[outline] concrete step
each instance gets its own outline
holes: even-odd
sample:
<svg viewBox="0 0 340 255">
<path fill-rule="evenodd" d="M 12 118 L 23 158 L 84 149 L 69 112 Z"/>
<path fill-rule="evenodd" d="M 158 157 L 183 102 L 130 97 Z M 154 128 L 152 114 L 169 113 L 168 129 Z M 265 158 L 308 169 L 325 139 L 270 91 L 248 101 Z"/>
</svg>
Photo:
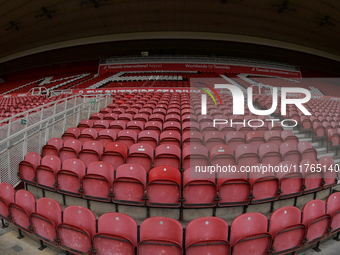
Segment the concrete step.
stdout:
<svg viewBox="0 0 340 255">
<path fill-rule="evenodd" d="M 295 134 L 296 137 L 300 139 L 300 138 L 304 138 L 307 136 L 304 134 L 296 133 L 298 134 Z"/>
<path fill-rule="evenodd" d="M 303 138 L 299 139 L 300 143 L 302 141 L 306 141 L 311 142 L 312 140 L 312 138 Z"/>
<path fill-rule="evenodd" d="M 324 153 L 320 152 L 322 153 L 318 153 L 317 158 L 318 159 L 319 159 L 324 156 L 328 156 L 332 157 L 336 154 L 331 152 L 327 153 L 328 152 Z"/>
<path fill-rule="evenodd" d="M 324 147 L 319 147 L 321 148 L 315 148 L 318 153 L 321 152 L 325 152 L 328 150 Z"/>
</svg>

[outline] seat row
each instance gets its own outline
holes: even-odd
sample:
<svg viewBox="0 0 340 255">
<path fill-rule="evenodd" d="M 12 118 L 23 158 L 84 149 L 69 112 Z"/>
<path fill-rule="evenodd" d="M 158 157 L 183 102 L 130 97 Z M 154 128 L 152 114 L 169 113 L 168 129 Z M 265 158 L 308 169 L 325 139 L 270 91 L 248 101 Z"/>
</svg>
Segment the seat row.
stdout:
<svg viewBox="0 0 340 255">
<path fill-rule="evenodd" d="M 154 162 L 154 168 L 150 163 L 149 159 L 129 154 L 126 162 L 116 163 L 123 158 L 117 154 L 109 160 L 104 156 L 100 162 L 95 160 L 87 165 L 80 159 L 70 158 L 62 162 L 57 156 L 47 155 L 41 159 L 39 153 L 31 152 L 26 155 L 25 161 L 19 162 L 19 178 L 24 182 L 47 190 L 56 191 L 63 194 L 94 200 L 124 204 L 159 207 L 189 207 L 193 208 L 222 206 L 234 206 L 261 203 L 297 196 L 314 192 L 334 186 L 337 182 L 337 178 L 339 169 L 335 167 L 333 159 L 328 156 L 322 157 L 319 162 L 310 159 L 302 160 L 300 165 L 290 161 L 284 161 L 275 165 L 267 163 L 249 164 L 245 166 L 236 165 L 227 157 L 218 157 L 212 153 L 211 165 L 196 157 L 189 164 L 183 174 L 177 168 L 172 166 L 173 158 Z M 195 157 L 195 154 L 190 154 L 190 157 Z M 144 149 L 142 145 L 139 149 Z"/>
<path fill-rule="evenodd" d="M 11 185 L 6 183 L 0 183 L 0 217 L 12 223 L 21 230 L 34 235 L 41 240 L 77 254 L 135 254 L 136 248 L 139 255 L 146 254 L 183 254 L 184 249 L 187 254 L 231 254 L 235 255 L 254 254 L 286 254 L 315 243 L 330 235 L 340 231 L 340 193 L 334 193 L 329 196 L 326 203 L 319 199 L 313 200 L 305 204 L 301 211 L 292 205 L 278 209 L 270 215 L 269 220 L 262 213 L 245 213 L 234 218 L 229 227 L 223 219 L 215 217 L 206 217 L 198 218 L 189 222 L 184 230 L 180 222 L 167 217 L 152 217 L 143 221 L 138 229 L 136 221 L 129 216 L 121 213 L 106 213 L 97 218 L 91 210 L 80 206 L 69 206 L 63 211 L 59 203 L 49 198 L 41 198 L 37 201 L 29 191 L 19 189 L 16 193 Z"/>
<path fill-rule="evenodd" d="M 64 134 L 65 142 L 59 138 L 51 138 L 48 142 L 42 149 L 42 156 L 53 155 L 60 157 L 62 162 L 69 158 L 79 158 L 85 162 L 86 166 L 93 161 L 103 160 L 112 164 L 115 169 L 121 164 L 128 162 L 133 157 L 138 157 L 145 170 L 149 171 L 152 165 L 170 165 L 179 169 L 186 169 L 190 167 L 191 158 L 199 158 L 206 161 L 203 165 L 214 164 L 215 158 L 219 158 L 226 159 L 225 165 L 232 164 L 245 165 L 261 163 L 268 163 L 275 165 L 283 161 L 293 161 L 297 164 L 306 159 L 317 160 L 317 152 L 308 141 L 299 142 L 296 147 L 296 140 L 287 138 L 287 142 L 279 143 L 274 135 L 268 138 L 268 142 L 255 136 L 250 138 L 247 143 L 239 134 L 231 134 L 228 138 L 228 145 L 226 145 L 224 139 L 213 131 L 209 132 L 203 137 L 198 135 L 195 131 L 185 133 L 182 138 L 179 134 L 173 131 L 164 131 L 159 137 L 154 131 L 142 131 L 137 139 L 134 131 L 121 131 L 117 138 L 114 131 L 106 130 L 102 130 L 99 136 L 94 141 L 92 136 L 84 133 L 75 140 L 69 132 L 67 138 Z"/>
</svg>

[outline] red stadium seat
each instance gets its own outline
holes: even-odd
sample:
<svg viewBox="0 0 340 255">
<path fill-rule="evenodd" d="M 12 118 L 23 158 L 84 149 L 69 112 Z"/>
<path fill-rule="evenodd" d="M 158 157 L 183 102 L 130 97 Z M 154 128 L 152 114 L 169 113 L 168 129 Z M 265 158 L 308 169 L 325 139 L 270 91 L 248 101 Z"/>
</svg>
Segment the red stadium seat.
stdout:
<svg viewBox="0 0 340 255">
<path fill-rule="evenodd" d="M 200 127 L 198 123 L 197 122 L 187 121 L 188 122 L 184 122 L 182 125 L 182 133 L 186 132 L 187 131 L 200 131 Z"/>
<path fill-rule="evenodd" d="M 110 122 L 109 129 L 111 129 L 115 131 L 117 133 L 118 133 L 123 130 L 125 130 L 126 126 L 125 122 L 117 120 L 118 121 L 114 121 Z"/>
<path fill-rule="evenodd" d="M 92 128 L 93 124 L 93 120 L 85 119 L 87 120 L 82 120 L 77 127 L 77 129 L 78 127 L 81 133 L 84 129 L 88 128 Z"/>
<path fill-rule="evenodd" d="M 149 117 L 149 122 L 157 122 L 162 125 L 163 125 L 165 118 L 163 114 L 151 114 Z"/>
<path fill-rule="evenodd" d="M 113 184 L 113 189 L 114 195 L 113 200 L 115 203 L 133 205 L 138 205 L 142 206 L 145 203 L 143 199 L 144 193 L 146 189 L 146 174 L 145 170 L 142 166 L 135 164 L 125 164 L 118 167 L 116 171 L 116 177 Z"/>
<path fill-rule="evenodd" d="M 81 160 L 77 159 L 68 159 L 64 161 L 62 165 L 62 169 L 57 173 L 57 188 L 58 192 L 69 195 L 74 196 L 80 197 L 81 195 L 81 181 L 83 177 L 85 174 L 85 170 L 86 166 L 85 165 Z"/>
<path fill-rule="evenodd" d="M 264 134 L 264 138 L 266 141 L 266 143 L 272 143 L 276 145 L 278 146 L 276 147 L 280 147 L 280 145 L 281 145 L 283 141 L 280 135 L 277 131 L 266 131 Z"/>
<path fill-rule="evenodd" d="M 124 143 L 129 149 L 131 146 L 131 145 L 135 144 L 137 140 L 137 133 L 135 131 L 131 130 L 123 130 L 119 132 L 117 137 L 116 142 L 119 142 Z"/>
<path fill-rule="evenodd" d="M 38 166 L 36 170 L 36 185 L 39 187 L 44 188 L 50 190 L 56 190 L 55 184 L 56 182 L 56 176 L 57 172 L 61 169 L 61 163 L 60 159 L 56 156 L 49 155 L 42 158 L 41 165 Z"/>
<path fill-rule="evenodd" d="M 246 122 L 243 126 L 243 124 L 236 124 L 235 127 L 236 125 L 236 130 L 239 132 L 243 133 L 244 136 L 248 135 L 247 134 L 247 133 L 252 132 L 254 131 L 252 127 L 250 127 Z M 259 134 L 258 132 L 257 134 Z M 263 138 L 263 135 L 262 136 Z"/>
<path fill-rule="evenodd" d="M 174 167 L 178 169 L 180 169 L 181 165 L 181 152 L 180 148 L 175 145 L 161 145 L 156 148 L 155 153 L 154 163 L 154 167 L 158 166 L 162 166 L 165 165 Z"/>
<path fill-rule="evenodd" d="M 186 232 L 185 245 L 187 255 L 201 255 L 205 254 L 223 255 L 227 255 L 231 254 L 231 249 L 230 245 L 228 241 L 228 224 L 223 220 L 219 218 L 215 217 L 202 217 L 193 220 L 189 222 L 186 228 Z"/>
<path fill-rule="evenodd" d="M 307 159 L 312 159 L 317 160 L 317 153 L 316 149 L 314 149 L 310 142 L 307 142 L 303 141 L 298 143 L 298 149 L 301 153 L 302 157 L 302 160 Z"/>
<path fill-rule="evenodd" d="M 245 205 L 249 204 L 250 200 L 250 184 L 248 180 L 246 172 L 240 172 L 240 166 L 236 165 L 235 168 L 235 172 L 228 172 L 230 171 L 222 172 L 218 172 L 217 177 L 217 190 L 219 194 L 219 198 L 218 202 L 219 206 L 228 206 Z"/>
<path fill-rule="evenodd" d="M 75 139 L 67 139 L 69 140 L 65 141 L 63 146 L 59 151 L 59 157 L 62 163 L 67 159 L 73 158 L 77 158 L 82 146 L 80 141 Z"/>
<path fill-rule="evenodd" d="M 224 145 L 225 143 L 224 136 L 221 132 L 215 131 L 209 131 L 205 133 L 204 138 L 204 144 L 207 149 L 210 150 L 210 148 L 216 145 Z"/>
<path fill-rule="evenodd" d="M 14 203 L 14 199 L 15 191 L 12 185 L 8 184 L 10 183 L 2 182 L 4 183 L 0 183 L 0 217 L 1 219 L 5 219 L 6 221 L 10 221 L 9 217 L 9 205 L 10 203 Z"/>
<path fill-rule="evenodd" d="M 253 145 L 257 148 L 260 148 L 258 147 L 266 142 L 264 138 L 262 133 L 258 131 L 251 131 L 246 134 L 246 140 L 248 144 Z"/>
<path fill-rule="evenodd" d="M 102 161 L 107 162 L 111 164 L 115 170 L 121 165 L 125 163 L 126 161 L 128 151 L 128 147 L 123 143 L 119 142 L 112 142 L 114 143 L 110 143 L 105 146 L 105 149 L 101 157 Z"/>
<path fill-rule="evenodd" d="M 298 139 L 293 132 L 288 130 L 287 132 L 286 130 L 281 132 L 281 137 L 283 140 L 283 142 L 287 142 L 292 143 L 296 145 L 297 145 L 299 141 Z"/>
<path fill-rule="evenodd" d="M 57 156 L 59 155 L 59 151 L 60 149 L 63 145 L 63 140 L 59 138 L 51 138 L 46 145 L 43 146 L 42 151 L 42 155 L 43 157 L 47 155 L 52 155 Z"/>
<path fill-rule="evenodd" d="M 243 145 L 238 145 L 235 150 L 235 156 L 237 164 L 241 166 L 249 166 L 254 165 L 260 163 L 260 158 L 257 152 L 257 150 L 255 146 L 250 144 L 241 144 Z"/>
<path fill-rule="evenodd" d="M 183 155 L 183 169 L 185 170 L 191 167 L 192 166 L 208 166 L 209 162 L 208 151 L 206 147 L 201 145 L 189 145 L 191 146 L 186 146 L 183 150 L 182 157 Z"/>
<path fill-rule="evenodd" d="M 245 144 L 246 142 L 245 138 L 243 133 L 239 131 L 231 131 L 226 134 L 226 144 L 233 148 L 235 150 L 238 145 Z"/>
<path fill-rule="evenodd" d="M 112 109 L 108 108 L 102 108 L 99 113 L 102 113 L 104 116 L 105 118 L 105 114 L 111 113 L 112 111 Z"/>
<path fill-rule="evenodd" d="M 31 192 L 24 190 L 18 190 L 15 195 L 15 202 L 9 204 L 9 211 L 13 224 L 26 232 L 30 233 L 31 231 L 29 227 L 31 226 L 30 216 L 34 211 L 35 213 L 35 206 L 36 200 L 34 196 Z"/>
<path fill-rule="evenodd" d="M 225 124 L 222 124 L 218 125 L 219 129 L 219 131 L 223 133 L 225 136 L 229 133 L 231 132 L 235 132 L 236 130 L 235 125 L 231 125 L 231 122 L 228 122 L 228 123 L 224 125 Z M 244 134 L 242 132 L 238 131 L 236 131 L 242 133 L 244 139 Z"/>
<path fill-rule="evenodd" d="M 302 210 L 302 223 L 307 227 L 306 238 L 308 240 L 305 245 L 312 244 L 324 238 L 328 235 L 331 218 L 330 214 L 326 214 L 325 206 L 325 202 L 316 198 L 315 200 L 310 201 L 305 204 Z"/>
<path fill-rule="evenodd" d="M 154 151 L 152 147 L 150 145 L 146 144 L 135 144 L 130 147 L 129 152 L 126 163 L 135 164 L 141 165 L 145 170 L 147 173 L 152 167 L 154 156 Z"/>
<path fill-rule="evenodd" d="M 334 162 L 333 158 L 329 156 L 324 156 L 320 158 L 318 163 L 320 164 L 323 174 L 323 188 L 325 189 L 336 185 L 337 184 L 338 176 L 338 170 L 335 165 Z"/>
<path fill-rule="evenodd" d="M 78 157 L 81 160 L 85 163 L 86 167 L 88 167 L 90 163 L 101 160 L 101 156 L 103 152 L 103 144 L 97 141 L 88 141 L 83 144 L 83 149 L 79 152 Z"/>
<path fill-rule="evenodd" d="M 86 175 L 83 176 L 82 181 L 82 193 L 83 198 L 95 200 L 99 201 L 110 202 L 113 195 L 112 191 L 112 187 L 114 178 L 114 170 L 111 164 L 105 162 L 99 161 L 88 164 Z"/>
<path fill-rule="evenodd" d="M 152 130 L 144 130 L 139 133 L 138 138 L 136 144 L 147 144 L 149 145 L 155 150 L 158 145 L 159 136 L 157 132 Z"/>
<path fill-rule="evenodd" d="M 222 166 L 235 165 L 236 163 L 235 159 L 234 154 L 233 148 L 227 145 L 216 145 L 212 147 L 211 147 L 209 152 L 210 158 L 210 165 L 215 166 L 217 165 Z"/>
<path fill-rule="evenodd" d="M 98 141 L 102 143 L 103 147 L 104 147 L 109 143 L 114 142 L 116 139 L 117 135 L 115 131 L 111 129 L 104 129 L 100 131 L 96 139 L 96 141 Z"/>
<path fill-rule="evenodd" d="M 90 120 L 102 120 L 103 118 L 103 114 L 101 113 L 95 113 L 91 115 Z"/>
<path fill-rule="evenodd" d="M 297 150 L 297 146 L 293 143 L 287 142 L 285 142 L 280 145 L 279 149 L 282 156 L 282 160 L 285 161 L 292 161 L 299 165 L 299 164 L 302 159 L 302 157 L 300 151 Z"/>
<path fill-rule="evenodd" d="M 303 191 L 303 176 L 298 166 L 295 162 L 289 161 L 284 161 L 278 164 L 279 170 L 280 171 L 276 172 L 276 176 L 279 180 L 280 184 L 280 192 L 281 190 L 280 198 L 287 198 L 301 195 Z"/>
<path fill-rule="evenodd" d="M 325 137 L 327 133 L 326 134 L 326 130 L 324 126 L 319 122 L 314 122 L 313 125 L 313 131 L 316 135 L 316 137 Z"/>
<path fill-rule="evenodd" d="M 119 213 L 107 213 L 98 218 L 98 233 L 93 236 L 93 246 L 96 251 L 96 255 L 115 254 L 118 252 L 125 255 L 135 255 L 135 247 L 137 247 L 137 224 L 135 220 L 131 217 L 127 215 Z"/>
<path fill-rule="evenodd" d="M 159 145 L 167 144 L 168 145 L 175 145 L 179 147 L 180 149 L 181 145 L 181 136 L 179 132 L 173 131 L 165 131 L 160 134 L 160 138 Z"/>
<path fill-rule="evenodd" d="M 304 194 L 315 192 L 321 190 L 323 185 L 323 180 L 322 169 L 318 167 L 318 163 L 316 160 L 312 159 L 306 159 L 301 161 L 300 166 L 300 170 L 302 173 L 304 177 Z"/>
<path fill-rule="evenodd" d="M 181 131 L 181 124 L 178 122 L 168 121 L 170 122 L 165 122 L 163 125 L 163 132 L 166 131 L 176 131 L 180 133 Z"/>
<path fill-rule="evenodd" d="M 331 218 L 331 226 L 330 224 L 331 230 L 331 235 L 340 231 L 340 194 L 339 192 L 335 192 L 328 197 L 326 203 L 326 212 Z"/>
<path fill-rule="evenodd" d="M 268 127 L 270 131 L 275 131 L 279 133 L 280 135 L 283 130 L 283 128 L 280 123 L 272 121 L 274 122 L 269 124 L 268 123 Z"/>
<path fill-rule="evenodd" d="M 213 122 L 203 122 L 202 124 L 201 122 L 200 129 L 200 130 L 203 136 L 205 136 L 206 133 L 211 131 L 218 132 L 218 128 L 213 126 Z M 223 134 L 222 132 L 222 136 L 224 136 Z"/>
<path fill-rule="evenodd" d="M 199 145 L 203 145 L 203 135 L 198 131 L 187 131 L 183 133 L 182 138 L 182 148 L 184 148 L 189 145 L 194 146 Z"/>
<path fill-rule="evenodd" d="M 147 198 L 146 202 L 148 206 L 165 207 L 179 207 L 180 205 L 179 201 L 181 190 L 181 174 L 179 170 L 171 166 L 158 166 L 150 170 L 149 175 L 149 180 L 147 186 Z"/>
<path fill-rule="evenodd" d="M 71 127 L 73 128 L 68 128 L 64 134 L 62 135 L 62 139 L 64 143 L 69 139 L 77 139 L 79 137 L 80 133 L 81 132 L 79 128 Z"/>
<path fill-rule="evenodd" d="M 143 122 L 139 121 L 137 121 L 133 120 L 133 121 L 128 122 L 126 126 L 126 130 L 131 130 L 135 131 L 137 135 L 143 130 L 144 126 Z"/>
<path fill-rule="evenodd" d="M 271 171 L 270 168 L 276 165 L 274 165 L 261 163 L 261 164 L 254 165 L 256 171 L 249 172 L 249 181 L 251 185 L 252 193 L 252 197 L 251 201 L 253 204 L 260 203 L 277 200 L 279 196 L 279 181 L 275 175 L 275 172 Z"/>
<path fill-rule="evenodd" d="M 181 224 L 177 221 L 173 219 L 166 217 L 152 217 L 143 221 L 140 226 L 140 241 L 138 245 L 138 255 L 162 254 L 181 255 L 183 252 L 182 244 L 183 234 L 183 229 Z"/>
<path fill-rule="evenodd" d="M 312 128 L 312 123 L 309 117 L 304 115 L 302 116 L 300 116 L 300 125 L 302 126 L 303 130 L 311 130 Z"/>
<path fill-rule="evenodd" d="M 144 130 L 147 131 L 145 130 L 149 131 L 153 131 L 157 132 L 157 133 L 159 136 L 163 129 L 163 127 L 162 122 L 158 121 L 149 121 L 145 123 L 145 125 Z"/>
<path fill-rule="evenodd" d="M 19 165 L 20 179 L 24 182 L 31 183 L 29 184 L 35 185 L 36 169 L 38 165 L 40 165 L 41 160 L 41 156 L 38 153 L 34 152 L 30 152 L 26 154 L 25 159 L 25 160 L 20 162 Z"/>
<path fill-rule="evenodd" d="M 270 219 L 269 232 L 273 238 L 272 248 L 273 248 L 275 254 L 282 254 L 289 253 L 295 251 L 299 249 L 303 246 L 306 229 L 305 225 L 301 223 L 301 211 L 297 208 L 293 206 L 288 206 L 276 210 L 271 214 Z"/>
<path fill-rule="evenodd" d="M 49 243 L 55 246 L 59 245 L 56 241 L 57 235 L 56 227 L 62 222 L 62 208 L 60 204 L 54 200 L 50 198 L 40 198 L 36 204 L 36 211 L 31 214 L 32 231 L 35 236 L 41 240 Z"/>
<path fill-rule="evenodd" d="M 109 121 L 105 120 L 96 120 L 94 123 L 94 124 L 92 128 L 96 129 L 98 133 L 102 130 L 104 129 L 108 129 L 109 127 Z"/>
<path fill-rule="evenodd" d="M 278 150 L 278 148 L 275 144 L 271 143 L 266 143 L 261 145 L 260 145 L 258 149 L 259 155 L 262 163 L 267 164 L 269 164 L 273 166 L 277 166 L 282 160 L 282 157 Z"/>
<path fill-rule="evenodd" d="M 117 114 L 113 113 L 106 113 L 103 118 L 103 120 L 105 120 L 112 121 L 117 120 L 118 117 Z"/>
<path fill-rule="evenodd" d="M 331 144 L 331 146 L 336 146 L 340 145 L 340 135 L 337 131 L 336 129 L 329 129 L 328 132 L 328 140 Z"/>
<path fill-rule="evenodd" d="M 86 128 L 82 130 L 80 135 L 79 135 L 78 139 L 81 143 L 83 145 L 87 142 L 95 140 L 97 138 L 98 132 L 96 129 L 92 128 Z"/>
<path fill-rule="evenodd" d="M 210 174 L 209 172 L 205 173 L 196 173 L 194 178 L 192 175 L 195 170 L 196 170 L 194 166 L 189 168 L 184 171 L 183 178 L 183 207 L 188 208 L 213 207 L 217 204 L 216 196 L 217 188 L 215 182 L 215 174 Z"/>
<path fill-rule="evenodd" d="M 131 121 L 133 117 L 132 116 L 131 114 L 127 113 L 121 113 L 123 114 L 119 114 L 118 119 L 119 120 L 125 122 L 125 124 L 126 124 Z"/>
<path fill-rule="evenodd" d="M 230 243 L 233 247 L 232 254 L 234 255 L 257 254 L 267 254 L 269 251 L 272 238 L 270 234 L 267 231 L 268 222 L 266 217 L 262 214 L 254 212 L 256 213 L 247 213 L 240 215 L 233 219 L 231 223 Z"/>
<path fill-rule="evenodd" d="M 74 253 L 80 254 L 87 253 L 91 250 L 92 246 L 92 239 L 96 232 L 96 217 L 92 211 L 86 208 L 79 206 L 69 206 L 64 210 L 63 215 L 63 222 L 58 225 L 57 229 L 59 240 L 60 240 L 59 245 L 62 249 L 70 251 Z"/>
<path fill-rule="evenodd" d="M 165 117 L 165 123 L 169 121 L 172 122 L 176 122 L 180 123 L 181 121 L 181 116 L 178 114 L 167 113 L 167 115 Z"/>
<path fill-rule="evenodd" d="M 134 121 L 138 121 L 142 122 L 143 126 L 144 126 L 144 125 L 148 120 L 149 119 L 147 114 L 136 114 L 133 118 Z"/>
</svg>

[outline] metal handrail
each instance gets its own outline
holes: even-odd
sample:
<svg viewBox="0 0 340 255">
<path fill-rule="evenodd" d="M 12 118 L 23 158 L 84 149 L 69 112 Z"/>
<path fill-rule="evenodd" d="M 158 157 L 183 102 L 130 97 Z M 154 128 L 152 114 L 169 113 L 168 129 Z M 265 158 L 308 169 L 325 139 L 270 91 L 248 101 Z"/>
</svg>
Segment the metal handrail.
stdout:
<svg viewBox="0 0 340 255">
<path fill-rule="evenodd" d="M 15 133 L 10 136 L 6 137 L 5 139 L 1 140 L 0 145 L 5 143 L 12 139 L 14 136 L 18 136 L 22 134 L 27 132 L 28 129 L 32 129 L 42 124 L 42 122 L 45 122 L 64 114 L 69 111 L 76 109 L 85 105 L 90 101 L 86 101 L 74 106 L 69 108 L 67 108 L 67 103 L 65 106 L 66 109 L 64 111 L 57 113 L 54 114 L 48 117 L 21 130 Z M 107 95 L 96 95 L 96 99 L 100 98 L 98 99 L 100 100 L 105 99 L 109 95 L 105 94 Z M 37 131 L 40 132 L 40 130 Z M 101 98 L 99 97 L 103 97 Z M 92 96 L 93 98 L 93 95 Z M 66 100 L 65 102 L 66 103 Z"/>
</svg>

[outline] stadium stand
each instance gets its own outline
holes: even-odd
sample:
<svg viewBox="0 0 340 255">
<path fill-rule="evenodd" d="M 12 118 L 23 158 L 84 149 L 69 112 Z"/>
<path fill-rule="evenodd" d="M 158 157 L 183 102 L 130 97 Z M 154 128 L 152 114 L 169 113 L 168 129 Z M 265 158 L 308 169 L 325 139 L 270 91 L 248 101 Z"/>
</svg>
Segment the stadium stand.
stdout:
<svg viewBox="0 0 340 255">
<path fill-rule="evenodd" d="M 253 247 L 249 254 L 285 254 L 314 246 L 318 248 L 321 241 L 339 233 L 337 197 L 339 193 L 330 194 L 337 182 L 339 159 L 333 157 L 340 133 L 336 124 L 338 104 L 336 100 L 313 98 L 304 106 L 314 114 L 306 117 L 295 106 L 289 107 L 286 116 L 270 115 L 252 115 L 245 104 L 245 115 L 232 115 L 231 96 L 227 93 L 220 93 L 222 105 L 214 103 L 213 99 L 207 98 L 208 115 L 201 115 L 202 93 L 152 91 L 134 92 L 118 92 L 108 95 L 112 102 L 91 108 L 92 101 L 88 101 L 90 111 L 83 115 L 57 135 L 50 136 L 42 146 L 26 154 L 18 169 L 20 180 L 26 185 L 24 190 L 15 191 L 9 183 L 0 184 L 0 217 L 19 229 L 19 236 L 23 237 L 22 231 L 35 236 L 44 242 L 77 254 L 105 254 L 109 250 L 115 253 L 118 249 L 127 254 L 152 254 L 162 251 L 174 254 L 205 254 L 211 252 L 215 254 L 247 254 L 248 247 Z M 95 84 L 113 76 L 131 78 L 122 87 L 142 87 L 141 83 L 160 73 L 108 73 L 77 85 L 79 89 L 93 86 L 99 89 L 110 87 L 115 81 L 100 87 Z M 176 87 L 169 77 L 177 75 L 188 80 L 192 78 L 216 78 L 217 73 L 181 73 L 163 72 L 162 79 L 147 87 Z M 254 91 L 253 101 L 256 107 L 270 108 L 271 96 Z M 51 100 L 67 98 L 67 93 L 48 98 L 44 96 L 27 96 L 38 106 Z M 203 172 L 211 166 L 224 166 L 233 166 L 236 171 L 232 173 Z M 284 127 L 278 122 L 286 117 L 295 120 L 298 124 L 297 128 Z M 214 118 L 237 122 L 238 124 L 222 124 L 214 127 Z M 287 171 L 261 172 L 271 166 L 286 167 Z M 254 172 L 240 172 L 241 166 L 258 169 Z M 13 97 L 12 100 L 25 100 L 25 97 Z M 252 120 L 252 125 L 239 124 Z M 197 175 L 197 165 L 203 171 Z"/>
</svg>

